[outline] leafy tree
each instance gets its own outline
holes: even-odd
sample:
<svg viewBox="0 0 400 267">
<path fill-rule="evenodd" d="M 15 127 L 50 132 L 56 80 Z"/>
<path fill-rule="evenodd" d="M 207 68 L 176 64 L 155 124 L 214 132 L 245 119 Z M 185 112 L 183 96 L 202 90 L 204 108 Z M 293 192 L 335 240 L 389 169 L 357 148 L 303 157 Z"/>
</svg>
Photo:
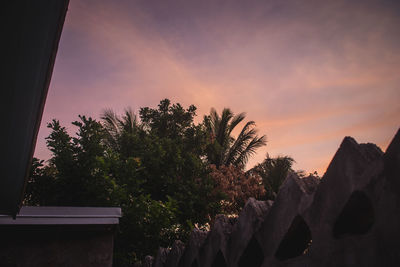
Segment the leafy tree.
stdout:
<svg viewBox="0 0 400 267">
<path fill-rule="evenodd" d="M 266 136 L 264 135 L 258 138 L 254 120 L 250 121 L 245 124 L 236 139 L 232 136 L 232 132 L 238 124 L 242 122 L 245 117 L 245 113 L 234 115 L 231 110 L 227 108 L 223 109 L 221 116 L 219 116 L 216 110 L 212 108 L 209 115 L 204 117 L 204 125 L 205 125 L 209 141 L 209 145 L 207 147 L 207 157 L 210 163 L 215 165 L 218 169 L 222 165 L 230 166 L 231 164 L 237 167 L 244 166 L 247 162 L 250 156 L 254 154 L 257 148 L 266 145 Z"/>
<path fill-rule="evenodd" d="M 159 244 L 167 244 L 174 236 L 173 225 L 177 225 L 177 201 L 167 196 L 166 201 L 152 199 L 141 187 L 146 181 L 140 177 L 140 172 L 143 168 L 141 158 L 137 157 L 128 157 L 110 148 L 107 142 L 107 132 L 100 123 L 90 118 L 80 115 L 80 120 L 72 123 L 78 128 L 75 137 L 71 137 L 66 130 L 56 119 L 47 125 L 52 131 L 47 139 L 47 144 L 53 155 L 47 166 L 37 159 L 33 161 L 31 176 L 27 186 L 25 202 L 30 205 L 87 206 L 121 206 L 124 215 L 120 222 L 120 232 L 116 240 L 116 246 L 115 261 L 118 266 L 127 266 L 133 263 L 134 259 L 138 259 L 146 254 L 153 252 Z"/>
<path fill-rule="evenodd" d="M 135 176 L 139 177 L 140 185 L 136 192 L 131 192 L 137 201 L 143 201 L 145 195 L 148 200 L 143 204 L 161 212 L 161 208 L 156 208 L 161 202 L 160 207 L 169 207 L 166 212 L 173 206 L 172 216 L 162 216 L 164 222 L 168 217 L 168 223 L 160 223 L 156 226 L 166 226 L 162 228 L 150 227 L 151 223 L 146 224 L 149 228 L 138 230 L 141 227 L 133 227 L 131 222 L 128 230 L 131 234 L 124 233 L 126 237 L 132 234 L 131 240 L 137 239 L 146 242 L 136 247 L 132 247 L 128 244 L 124 244 L 120 247 L 132 249 L 138 258 L 145 256 L 139 251 L 147 251 L 156 249 L 160 244 L 173 240 L 171 236 L 182 239 L 186 238 L 195 223 L 203 224 L 208 222 L 210 218 L 220 211 L 219 200 L 211 194 L 215 184 L 209 175 L 208 165 L 202 159 L 205 154 L 204 150 L 206 143 L 205 134 L 201 125 L 195 125 L 193 121 L 196 109 L 193 105 L 186 110 L 179 104 L 171 104 L 168 99 L 163 99 L 156 109 L 146 107 L 139 110 L 139 118 L 130 110 L 125 111 L 124 115 L 120 117 L 110 110 L 106 110 L 102 115 L 102 123 L 106 131 L 106 145 L 110 151 L 120 157 L 118 161 L 135 160 L 140 163 L 135 170 Z M 154 228 L 149 237 L 139 236 L 133 237 L 135 233 L 147 233 L 150 228 Z M 133 179 L 128 176 L 122 180 L 126 183 Z M 159 221 L 161 217 L 157 219 L 152 215 L 150 222 Z M 121 221 L 122 225 L 125 219 L 130 217 L 128 212 Z M 174 205 L 165 205 L 161 203 L 174 203 Z M 136 215 L 144 213 L 136 211 Z M 138 198 L 138 192 L 142 196 Z M 157 236 L 157 240 L 151 239 Z"/>
<path fill-rule="evenodd" d="M 158 109 L 154 109 L 147 107 L 141 108 L 139 112 L 141 120 L 146 128 L 151 132 L 155 134 L 160 137 L 167 137 L 173 139 L 184 137 L 188 130 L 194 126 L 193 121 L 197 108 L 193 105 L 189 106 L 189 108 L 185 110 L 179 103 L 171 105 L 170 100 L 166 99 L 163 99 L 158 106 Z"/>
<path fill-rule="evenodd" d="M 45 206 L 54 205 L 55 201 L 57 197 L 55 193 L 56 191 L 56 182 L 55 178 L 56 169 L 52 167 L 46 166 L 44 165 L 44 161 L 33 157 L 29 178 L 26 187 L 26 192 L 23 205 L 40 205 Z"/>
<path fill-rule="evenodd" d="M 242 168 L 238 168 L 232 165 L 228 166 L 221 165 L 218 170 L 214 164 L 209 167 L 212 169 L 211 175 L 217 184 L 214 190 L 215 195 L 221 193 L 225 196 L 222 202 L 222 209 L 223 213 L 237 215 L 244 206 L 248 199 L 248 198 L 253 197 L 257 199 L 261 199 L 264 198 L 265 190 L 263 186 L 261 177 L 254 173 L 244 172 Z"/>
<path fill-rule="evenodd" d="M 140 108 L 138 117 L 129 108 L 121 117 L 110 110 L 104 110 L 100 121 L 80 115 L 78 120 L 72 123 L 77 130 L 75 135 L 70 135 L 57 119 L 47 124 L 51 131 L 50 135 L 46 138 L 48 147 L 52 153 L 52 158 L 46 163 L 34 158 L 26 192 L 25 203 L 31 205 L 88 206 L 118 206 L 122 208 L 123 216 L 120 221 L 119 233 L 115 241 L 114 266 L 130 266 L 148 254 L 154 254 L 159 246 L 170 246 L 175 239 L 186 240 L 194 225 L 206 225 L 218 212 L 233 213 L 239 210 L 249 196 L 261 196 L 264 190 L 260 184 L 260 176 L 244 173 L 242 165 L 258 146 L 265 145 L 265 136 L 257 137 L 253 122 L 247 122 L 236 140 L 230 133 L 244 118 L 244 114 L 234 115 L 228 110 L 224 110 L 222 118 L 217 115 L 206 117 L 204 123 L 195 124 L 196 109 L 193 105 L 186 109 L 179 104 L 171 104 L 168 99 L 163 99 L 157 108 Z M 215 160 L 219 161 L 219 168 L 208 165 Z"/>
<path fill-rule="evenodd" d="M 205 155 L 206 138 L 202 126 L 193 124 L 196 109 L 193 105 L 186 109 L 179 104 L 175 104 L 171 105 L 169 99 L 165 99 L 160 102 L 157 109 L 148 108 L 141 108 L 139 112 L 141 121 L 149 139 L 148 146 L 143 151 L 143 160 L 148 167 L 143 170 L 143 174 L 147 177 L 148 184 L 144 185 L 151 194 L 154 199 L 165 200 L 167 196 L 172 196 L 178 203 L 178 219 L 185 229 L 189 230 L 195 222 L 202 224 L 207 222 L 209 216 L 214 216 L 218 209 L 216 207 L 215 200 L 210 196 L 213 186 L 213 181 L 209 176 L 208 165 L 202 159 Z"/>
<path fill-rule="evenodd" d="M 58 120 L 54 120 L 47 126 L 53 130 L 47 139 L 47 145 L 53 155 L 49 162 L 49 167 L 55 170 L 54 175 L 55 185 L 54 192 L 57 197 L 53 201 L 52 205 L 71 206 L 98 206 L 111 205 L 112 203 L 109 192 L 115 192 L 115 181 L 109 177 L 104 165 L 104 146 L 101 144 L 104 137 L 104 132 L 100 123 L 90 118 L 83 116 L 79 116 L 80 120 L 71 123 L 78 128 L 76 137 L 72 137 L 67 133 L 66 128 L 61 126 Z"/>
<path fill-rule="evenodd" d="M 288 156 L 279 156 L 275 158 L 271 158 L 267 153 L 266 159 L 262 163 L 258 164 L 249 171 L 250 173 L 257 174 L 262 177 L 262 182 L 265 188 L 266 192 L 266 199 L 274 200 L 276 196 L 279 191 L 279 189 L 283 182 L 286 178 L 289 172 L 293 172 L 291 167 L 295 160 Z"/>
<path fill-rule="evenodd" d="M 142 194 L 135 196 L 130 195 L 130 201 L 120 204 L 123 211 L 123 216 L 120 220 L 120 231 L 115 241 L 114 266 L 131 266 L 145 257 L 145 255 L 154 254 L 159 246 L 170 246 L 174 240 L 181 237 L 177 233 L 180 229 L 176 222 L 177 205 L 175 200 L 171 198 L 165 202 L 153 200 L 149 195 Z"/>
</svg>

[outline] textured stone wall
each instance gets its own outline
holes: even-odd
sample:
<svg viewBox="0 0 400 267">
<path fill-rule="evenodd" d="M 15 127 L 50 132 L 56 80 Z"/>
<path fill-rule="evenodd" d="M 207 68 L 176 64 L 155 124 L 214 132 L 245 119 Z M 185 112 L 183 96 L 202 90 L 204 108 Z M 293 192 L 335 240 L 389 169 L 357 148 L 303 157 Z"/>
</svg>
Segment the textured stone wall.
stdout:
<svg viewBox="0 0 400 267">
<path fill-rule="evenodd" d="M 172 248 L 160 248 L 156 256 L 147 258 L 144 266 L 163 267 L 273 267 L 277 266 L 304 267 L 319 267 L 326 266 L 355 267 L 400 266 L 400 132 L 399 130 L 384 154 L 375 144 L 358 144 L 352 137 L 345 137 L 323 177 L 320 181 L 311 176 L 302 179 L 293 174 L 289 175 L 281 187 L 275 202 L 266 202 L 249 199 L 237 220 L 218 215 L 209 232 L 194 230 L 186 245 L 179 241 L 175 242 Z"/>
</svg>

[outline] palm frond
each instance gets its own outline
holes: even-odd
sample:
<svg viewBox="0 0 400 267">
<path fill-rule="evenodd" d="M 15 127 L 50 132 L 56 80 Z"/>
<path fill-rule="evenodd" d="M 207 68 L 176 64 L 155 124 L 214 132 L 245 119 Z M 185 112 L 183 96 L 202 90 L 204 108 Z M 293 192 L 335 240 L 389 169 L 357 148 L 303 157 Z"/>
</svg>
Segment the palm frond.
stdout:
<svg viewBox="0 0 400 267">
<path fill-rule="evenodd" d="M 123 118 L 120 122 L 121 125 L 123 129 L 127 132 L 131 133 L 135 131 L 138 127 L 138 120 L 136 115 L 132 110 L 131 108 L 127 108 L 125 111 L 125 114 Z"/>
<path fill-rule="evenodd" d="M 266 144 L 265 136 L 258 137 L 254 121 L 247 122 L 240 132 L 236 139 L 231 135 L 233 130 L 245 119 L 246 113 L 240 113 L 236 115 L 228 108 L 224 108 L 220 116 L 214 108 L 212 108 L 209 115 L 204 117 L 204 124 L 207 131 L 210 136 L 211 142 L 209 148 L 208 157 L 209 161 L 217 166 L 234 164 L 239 163 L 246 163 L 250 155 L 254 154 L 257 148 Z"/>
<path fill-rule="evenodd" d="M 231 134 L 231 133 L 236 126 L 241 122 L 243 121 L 246 115 L 247 114 L 243 112 L 243 113 L 238 114 L 233 117 L 229 126 L 229 134 Z"/>
<path fill-rule="evenodd" d="M 115 150 L 117 150 L 119 146 L 118 144 L 118 140 L 121 130 L 120 125 L 120 121 L 118 117 L 115 112 L 111 109 L 105 109 L 102 113 L 101 118 L 103 122 L 102 123 L 106 133 L 106 141 L 105 141 L 109 146 Z"/>
<path fill-rule="evenodd" d="M 234 142 L 230 148 L 225 161 L 224 164 L 228 165 L 234 162 L 240 154 L 245 148 L 248 142 L 255 136 L 256 132 L 254 129 L 249 128 L 255 124 L 252 120 L 246 123 L 246 124 L 242 129 L 236 140 Z"/>
<path fill-rule="evenodd" d="M 108 131 L 114 132 L 118 133 L 120 129 L 119 126 L 119 119 L 115 112 L 111 109 L 106 109 L 102 112 L 101 119 L 103 120 L 103 124 Z"/>
<path fill-rule="evenodd" d="M 245 165 L 247 162 L 250 156 L 254 154 L 257 148 L 261 147 L 265 145 L 266 145 L 267 140 L 265 135 L 264 135 L 260 137 L 257 136 L 252 139 L 248 144 L 247 146 L 242 152 L 239 157 L 235 160 L 234 165 Z"/>
<path fill-rule="evenodd" d="M 216 135 L 216 139 L 222 147 L 226 148 L 228 147 L 230 142 L 228 128 L 229 130 L 229 122 L 233 116 L 233 114 L 229 108 L 224 108 L 220 118 L 219 118 L 217 131 Z"/>
</svg>

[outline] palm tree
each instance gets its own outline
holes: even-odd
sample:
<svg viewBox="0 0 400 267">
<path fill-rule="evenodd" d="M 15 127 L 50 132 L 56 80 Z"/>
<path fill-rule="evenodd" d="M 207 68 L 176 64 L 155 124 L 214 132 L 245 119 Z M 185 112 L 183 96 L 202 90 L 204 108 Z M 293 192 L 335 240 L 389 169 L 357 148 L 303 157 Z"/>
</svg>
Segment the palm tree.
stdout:
<svg viewBox="0 0 400 267">
<path fill-rule="evenodd" d="M 288 156 L 280 156 L 272 158 L 267 154 L 265 160 L 261 163 L 252 168 L 249 172 L 254 173 L 260 175 L 263 181 L 264 186 L 266 190 L 266 195 L 267 199 L 274 200 L 279 191 L 280 187 L 290 172 L 294 172 L 292 168 L 293 163 L 295 162 L 294 159 Z"/>
<path fill-rule="evenodd" d="M 122 141 L 124 135 L 137 133 L 142 127 L 139 122 L 136 115 L 129 107 L 125 112 L 121 119 L 113 110 L 109 109 L 104 110 L 101 116 L 106 133 L 106 139 L 105 141 L 106 145 L 114 151 L 121 151 Z"/>
<path fill-rule="evenodd" d="M 211 164 L 215 164 L 218 168 L 222 165 L 233 165 L 239 167 L 244 167 L 250 156 L 254 154 L 257 148 L 266 145 L 266 136 L 264 135 L 258 138 L 254 120 L 247 122 L 242 129 L 236 139 L 232 136 L 232 132 L 238 124 L 242 122 L 245 117 L 245 113 L 234 115 L 232 111 L 228 108 L 223 109 L 221 116 L 219 116 L 216 110 L 212 108 L 209 115 L 204 117 L 204 122 L 209 140 L 209 144 L 207 148 L 207 156 L 208 160 Z"/>
</svg>

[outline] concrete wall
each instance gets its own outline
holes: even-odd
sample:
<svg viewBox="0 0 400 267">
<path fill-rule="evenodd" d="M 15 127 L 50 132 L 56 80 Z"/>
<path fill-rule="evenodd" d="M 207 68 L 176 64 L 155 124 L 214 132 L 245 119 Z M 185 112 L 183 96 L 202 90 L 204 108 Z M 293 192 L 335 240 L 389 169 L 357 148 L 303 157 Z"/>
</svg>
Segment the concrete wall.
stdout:
<svg viewBox="0 0 400 267">
<path fill-rule="evenodd" d="M 185 248 L 182 243 L 178 250 L 176 245 L 171 249 L 160 249 L 155 262 L 149 258 L 146 266 L 213 267 L 261 267 L 289 266 L 294 267 L 317 267 L 328 266 L 353 267 L 400 266 L 400 130 L 394 138 L 384 154 L 375 144 L 358 144 L 352 137 L 345 137 L 321 181 L 311 176 L 301 179 L 294 174 L 289 175 L 281 187 L 274 203 L 258 201 L 250 199 L 235 222 L 223 216 L 218 216 L 209 233 L 193 233 Z"/>
</svg>

